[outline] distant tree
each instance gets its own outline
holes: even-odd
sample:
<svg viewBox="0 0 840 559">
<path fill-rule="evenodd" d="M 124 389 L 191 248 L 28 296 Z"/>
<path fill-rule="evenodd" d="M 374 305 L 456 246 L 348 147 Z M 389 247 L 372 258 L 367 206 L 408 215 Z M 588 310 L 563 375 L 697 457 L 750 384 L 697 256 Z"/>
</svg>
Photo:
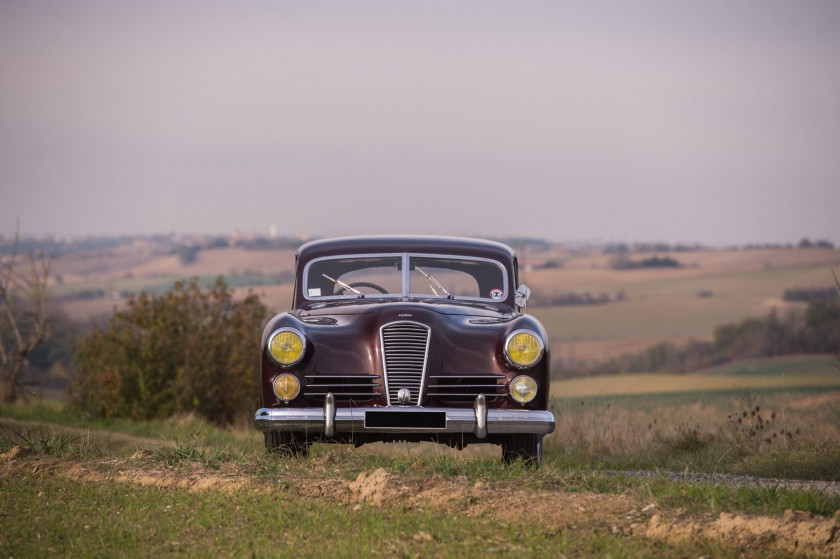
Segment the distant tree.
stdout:
<svg viewBox="0 0 840 559">
<path fill-rule="evenodd" d="M 34 250 L 23 256 L 18 253 L 19 233 L 19 221 L 18 223 L 11 252 L 9 256 L 0 256 L 0 402 L 9 403 L 16 399 L 19 379 L 29 354 L 48 336 L 46 296 L 48 278 L 53 257 L 45 257 L 42 250 L 36 255 Z"/>
<path fill-rule="evenodd" d="M 200 247 L 194 246 L 182 246 L 177 249 L 177 253 L 180 262 L 183 267 L 194 262 L 197 260 L 197 256 L 200 251 Z"/>
<path fill-rule="evenodd" d="M 633 260 L 626 254 L 620 253 L 610 259 L 608 263 L 609 267 L 616 270 L 630 270 L 644 268 L 675 268 L 683 266 L 680 262 L 675 259 L 668 256 L 661 257 L 657 256 L 653 256 L 639 261 Z"/>
<path fill-rule="evenodd" d="M 815 287 L 809 288 L 800 288 L 798 287 L 786 289 L 783 293 L 783 300 L 790 301 L 800 301 L 805 302 L 814 300 L 837 299 L 840 295 L 835 287 L 820 288 Z"/>
<path fill-rule="evenodd" d="M 639 264 L 639 266 L 644 268 L 661 267 L 681 267 L 681 264 L 677 260 L 667 256 L 663 257 L 654 256 L 650 258 L 642 260 Z"/>
</svg>

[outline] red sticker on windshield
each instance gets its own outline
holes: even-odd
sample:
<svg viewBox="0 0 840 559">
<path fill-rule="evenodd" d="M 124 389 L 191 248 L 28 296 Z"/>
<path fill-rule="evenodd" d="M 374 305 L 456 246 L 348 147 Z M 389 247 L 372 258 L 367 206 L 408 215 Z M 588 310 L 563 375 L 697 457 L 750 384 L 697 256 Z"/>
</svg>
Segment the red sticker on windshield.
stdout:
<svg viewBox="0 0 840 559">
<path fill-rule="evenodd" d="M 492 299 L 501 299 L 503 296 L 503 291 L 500 289 L 493 289 L 490 291 L 490 295 Z"/>
</svg>

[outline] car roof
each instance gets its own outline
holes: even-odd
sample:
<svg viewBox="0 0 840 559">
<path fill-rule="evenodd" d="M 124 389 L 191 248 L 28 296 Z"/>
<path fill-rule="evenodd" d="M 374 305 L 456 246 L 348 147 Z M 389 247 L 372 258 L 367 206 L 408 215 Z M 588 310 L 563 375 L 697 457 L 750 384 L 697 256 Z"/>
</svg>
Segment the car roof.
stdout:
<svg viewBox="0 0 840 559">
<path fill-rule="evenodd" d="M 400 235 L 402 236 L 378 235 L 373 236 L 341 237 L 311 241 L 301 246 L 296 253 L 302 261 L 327 256 L 344 254 L 399 253 L 405 252 L 427 254 L 444 254 L 490 258 L 509 263 L 515 256 L 515 252 L 505 244 L 489 240 L 460 237 Z"/>
</svg>

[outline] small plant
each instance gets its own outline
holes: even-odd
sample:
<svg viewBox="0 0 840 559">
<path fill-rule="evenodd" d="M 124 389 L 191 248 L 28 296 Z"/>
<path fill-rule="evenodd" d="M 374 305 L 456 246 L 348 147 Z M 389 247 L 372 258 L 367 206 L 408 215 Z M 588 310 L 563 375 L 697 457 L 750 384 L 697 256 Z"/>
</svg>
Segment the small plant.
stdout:
<svg viewBox="0 0 840 559">
<path fill-rule="evenodd" d="M 93 456 L 98 456 L 101 452 L 88 434 L 75 436 L 67 433 L 52 431 L 47 432 L 42 427 L 33 432 L 26 430 L 13 432 L 21 442 L 20 446 L 37 454 L 62 457 L 67 456 L 78 458 L 87 458 Z"/>
<path fill-rule="evenodd" d="M 707 448 L 713 441 L 715 437 L 711 434 L 702 432 L 699 425 L 690 426 L 689 424 L 685 423 L 678 425 L 674 436 L 666 437 L 663 441 L 668 448 L 673 451 L 685 453 L 697 453 Z"/>
<path fill-rule="evenodd" d="M 799 427 L 793 432 L 783 428 L 776 430 L 771 428 L 776 419 L 775 411 L 762 411 L 761 407 L 756 402 L 758 395 L 748 392 L 741 398 L 742 408 L 727 416 L 727 429 L 730 439 L 734 446 L 742 450 L 755 452 L 759 451 L 762 444 L 767 445 L 791 440 L 800 433 Z"/>
<path fill-rule="evenodd" d="M 172 467 L 196 463 L 212 469 L 218 469 L 221 462 L 230 459 L 229 447 L 219 448 L 215 446 L 206 446 L 200 440 L 200 433 L 192 436 L 190 441 L 179 441 L 171 443 L 164 443 L 152 453 L 154 459 Z"/>
</svg>

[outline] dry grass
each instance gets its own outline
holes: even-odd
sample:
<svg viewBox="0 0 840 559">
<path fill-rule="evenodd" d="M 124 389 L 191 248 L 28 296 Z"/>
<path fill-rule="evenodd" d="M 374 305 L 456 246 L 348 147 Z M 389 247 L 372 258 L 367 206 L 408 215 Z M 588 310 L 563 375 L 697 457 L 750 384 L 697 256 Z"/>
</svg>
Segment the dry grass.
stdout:
<svg viewBox="0 0 840 559">
<path fill-rule="evenodd" d="M 153 261 L 131 269 L 132 275 L 144 277 L 165 275 L 166 276 L 203 276 L 220 274 L 225 275 L 232 275 L 241 274 L 248 270 L 265 274 L 275 274 L 293 269 L 295 251 L 290 249 L 248 250 L 237 248 L 219 248 L 199 252 L 196 261 L 185 266 L 181 264 L 177 256 L 168 256 L 159 258 Z"/>
<path fill-rule="evenodd" d="M 545 438 L 546 448 L 570 464 L 609 469 L 655 469 L 738 473 L 781 478 L 838 480 L 840 455 L 840 389 L 827 392 L 817 390 L 803 391 L 767 390 L 762 392 L 734 391 L 729 392 L 587 398 L 569 398 L 552 401 L 557 424 L 555 432 Z"/>
</svg>

